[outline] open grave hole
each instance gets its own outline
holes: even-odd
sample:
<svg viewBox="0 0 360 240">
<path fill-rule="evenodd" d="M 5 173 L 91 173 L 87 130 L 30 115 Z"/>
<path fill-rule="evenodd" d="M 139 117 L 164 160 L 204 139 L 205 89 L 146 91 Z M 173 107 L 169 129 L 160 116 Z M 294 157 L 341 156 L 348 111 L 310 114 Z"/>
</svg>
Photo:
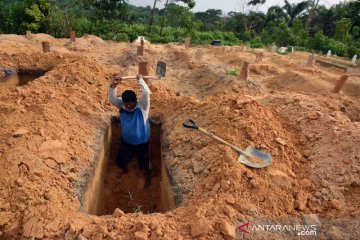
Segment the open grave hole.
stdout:
<svg viewBox="0 0 360 240">
<path fill-rule="evenodd" d="M 82 209 L 87 213 L 100 216 L 113 214 L 115 209 L 118 208 L 127 213 L 143 212 L 144 214 L 158 212 L 165 212 L 175 208 L 175 201 L 171 185 L 171 181 L 161 156 L 161 124 L 157 124 L 150 122 L 151 132 L 151 142 L 150 144 L 152 172 L 151 185 L 148 189 L 144 189 L 144 185 L 145 177 L 143 171 L 139 170 L 136 157 L 130 161 L 128 166 L 129 172 L 124 175 L 115 162 L 117 152 L 121 143 L 120 138 L 120 122 L 118 117 L 113 117 L 110 125 L 106 131 L 95 170 L 89 179 L 82 203 Z"/>
<path fill-rule="evenodd" d="M 39 69 L 20 69 L 16 70 L 12 69 L 13 73 L 12 75 L 0 77 L 0 85 L 2 85 L 6 87 L 10 87 L 21 86 L 28 84 L 31 81 L 33 81 L 40 77 L 44 75 L 49 70 Z"/>
</svg>

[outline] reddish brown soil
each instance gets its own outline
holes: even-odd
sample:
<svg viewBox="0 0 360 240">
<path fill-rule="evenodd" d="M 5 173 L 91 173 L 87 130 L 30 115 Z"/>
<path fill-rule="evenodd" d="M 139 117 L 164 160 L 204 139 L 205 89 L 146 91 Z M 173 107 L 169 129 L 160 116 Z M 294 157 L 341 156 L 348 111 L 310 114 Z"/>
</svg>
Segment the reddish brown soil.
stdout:
<svg viewBox="0 0 360 240">
<path fill-rule="evenodd" d="M 156 45 L 146 42 L 144 57 L 136 56 L 136 44 L 108 42 L 93 36 L 84 36 L 72 44 L 66 39 L 56 39 L 44 34 L 36 34 L 29 40 L 19 35 L 0 35 L 0 62 L 2 66 L 18 69 L 38 69 L 47 71 L 45 75 L 20 87 L 9 81 L 0 84 L 0 121 L 1 125 L 0 150 L 0 239 L 150 239 L 235 239 L 235 228 L 241 223 L 260 224 L 309 224 L 309 218 L 318 217 L 316 237 L 301 238 L 296 231 L 251 231 L 245 238 L 258 239 L 360 239 L 360 180 L 360 77 L 351 76 L 339 95 L 331 92 L 342 73 L 336 69 L 329 69 L 315 64 L 313 68 L 305 67 L 309 53 L 294 52 L 285 56 L 261 50 L 240 51 L 240 46 L 228 47 L 199 46 L 187 49 L 177 44 Z M 88 179 L 92 176 L 105 129 L 109 126 L 110 118 L 118 114 L 118 110 L 107 101 L 107 89 L 113 74 L 134 75 L 138 70 L 138 61 L 150 62 L 150 72 L 154 74 L 157 61 L 167 62 L 167 76 L 160 81 L 154 80 L 150 83 L 152 91 L 150 115 L 160 115 L 163 122 L 162 158 L 171 175 L 177 197 L 182 199 L 175 210 L 164 213 L 126 213 L 117 208 L 111 215 L 97 216 L 82 212 L 81 203 Z M 249 144 L 272 155 L 273 163 L 265 169 L 251 169 L 237 162 L 238 153 L 197 131 L 184 128 L 181 124 L 190 117 L 200 126 L 244 150 Z M 226 75 L 226 71 L 240 66 L 243 60 L 250 61 L 249 81 L 238 80 L 235 76 Z M 128 80 L 117 92 L 128 88 L 139 90 L 135 81 Z M 50 41 L 51 53 L 42 53 L 41 41 Z M 264 61 L 255 64 L 255 54 L 260 51 L 264 51 Z M 114 164 L 110 164 L 111 171 L 119 171 Z M 243 234 L 237 233 L 237 239 L 243 239 Z"/>
</svg>

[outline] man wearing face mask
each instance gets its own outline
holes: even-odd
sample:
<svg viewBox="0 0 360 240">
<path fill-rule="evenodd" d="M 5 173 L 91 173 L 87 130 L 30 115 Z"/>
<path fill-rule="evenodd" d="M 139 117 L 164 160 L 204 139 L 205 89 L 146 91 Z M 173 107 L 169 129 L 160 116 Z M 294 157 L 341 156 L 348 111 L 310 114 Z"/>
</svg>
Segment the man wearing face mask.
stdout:
<svg viewBox="0 0 360 240">
<path fill-rule="evenodd" d="M 144 189 L 148 188 L 151 184 L 150 165 L 150 154 L 149 143 L 150 135 L 149 118 L 148 120 L 150 105 L 150 90 L 144 80 L 142 75 L 137 75 L 137 79 L 141 89 L 142 94 L 139 100 L 138 100 L 135 92 L 131 90 L 126 90 L 123 92 L 121 97 L 117 97 L 116 90 L 117 85 L 123 80 L 120 76 L 115 76 L 112 83 L 109 87 L 109 101 L 120 110 L 121 134 L 121 145 L 117 155 L 116 162 L 126 175 L 128 171 L 128 162 L 136 155 L 138 160 L 139 168 L 144 171 L 145 177 Z"/>
</svg>

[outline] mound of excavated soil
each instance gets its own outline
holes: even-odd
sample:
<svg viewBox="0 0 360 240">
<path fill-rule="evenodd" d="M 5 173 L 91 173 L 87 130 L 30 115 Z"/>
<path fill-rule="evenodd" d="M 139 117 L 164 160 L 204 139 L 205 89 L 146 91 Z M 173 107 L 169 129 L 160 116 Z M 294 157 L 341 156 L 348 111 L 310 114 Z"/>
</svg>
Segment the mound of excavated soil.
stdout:
<svg viewBox="0 0 360 240">
<path fill-rule="evenodd" d="M 283 89 L 295 91 L 309 92 L 313 93 L 330 92 L 333 86 L 326 82 L 301 73 L 289 71 L 282 74 L 277 75 L 267 81 L 267 85 L 269 88 L 281 90 Z"/>
<path fill-rule="evenodd" d="M 199 46 L 187 49 L 177 44 L 146 44 L 143 58 L 136 55 L 136 44 L 108 42 L 94 36 L 77 37 L 75 44 L 69 44 L 67 39 L 56 39 L 45 34 L 37 34 L 30 40 L 18 35 L 0 35 L 0 65 L 19 70 L 36 70 L 45 74 L 21 86 L 6 85 L 10 79 L 0 78 L 0 165 L 0 239 L 229 239 L 242 238 L 267 239 L 299 239 L 299 229 L 264 229 L 264 225 L 310 227 L 313 232 L 302 232 L 310 239 L 316 234 L 316 239 L 359 239 L 360 174 L 360 150 L 359 79 L 352 76 L 338 95 L 331 92 L 342 73 L 319 66 L 305 67 L 308 53 L 293 53 L 286 56 L 264 52 L 264 59 L 259 63 L 254 63 L 257 51 L 245 50 L 238 46 L 230 47 Z M 105 157 L 104 144 L 111 137 L 105 132 L 118 111 L 107 99 L 108 84 L 114 74 L 133 75 L 137 73 L 139 61 L 149 61 L 151 75 L 155 74 L 156 65 L 159 60 L 168 63 L 165 79 L 148 81 L 152 91 L 150 116 L 161 116 L 162 137 L 161 148 L 164 171 L 169 173 L 172 186 L 168 195 L 176 198 L 176 208 L 165 212 L 161 202 L 150 201 L 162 185 L 159 175 L 153 176 L 156 180 L 149 190 L 141 190 L 143 176 L 136 170 L 136 164 L 131 166 L 129 176 L 122 175 L 111 157 Z M 248 168 L 237 161 L 239 153 L 196 130 L 184 128 L 182 124 L 190 117 L 201 127 L 242 149 L 251 145 L 271 155 L 273 160 L 271 165 L 262 169 Z M 91 182 L 109 184 L 110 180 L 114 187 L 105 189 L 100 201 L 110 203 L 99 206 L 106 215 L 98 216 L 85 211 L 84 203 L 92 200 L 84 198 L 96 195 Z M 240 80 L 234 76 L 226 75 L 226 71 L 240 65 L 244 61 L 250 62 L 249 81 Z M 103 171 L 110 175 L 95 179 L 102 155 L 110 162 Z M 130 88 L 140 94 L 136 81 L 128 80 L 119 85 L 117 93 Z M 42 53 L 40 41 L 49 40 L 53 50 L 49 53 Z M 115 208 L 117 198 L 121 198 L 123 209 Z M 143 193 L 142 201 L 135 199 Z M 117 193 L 122 196 L 110 196 Z"/>
</svg>

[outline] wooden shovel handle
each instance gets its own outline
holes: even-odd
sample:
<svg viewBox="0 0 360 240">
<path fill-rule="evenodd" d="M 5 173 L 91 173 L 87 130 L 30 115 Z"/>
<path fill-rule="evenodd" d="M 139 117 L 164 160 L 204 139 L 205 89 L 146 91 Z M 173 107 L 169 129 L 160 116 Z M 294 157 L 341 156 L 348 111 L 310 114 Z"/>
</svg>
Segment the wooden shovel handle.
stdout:
<svg viewBox="0 0 360 240">
<path fill-rule="evenodd" d="M 122 80 L 132 79 L 136 79 L 137 76 L 124 76 L 126 77 L 121 77 Z M 159 77 L 157 76 L 143 76 L 143 79 L 159 79 Z"/>
<path fill-rule="evenodd" d="M 230 147 L 236 151 L 245 155 L 249 157 L 249 155 L 234 145 L 224 140 L 217 136 L 212 133 L 211 133 L 200 127 L 198 127 L 198 130 L 203 133 L 216 140 L 219 142 L 224 143 L 222 144 L 226 145 Z"/>
</svg>

